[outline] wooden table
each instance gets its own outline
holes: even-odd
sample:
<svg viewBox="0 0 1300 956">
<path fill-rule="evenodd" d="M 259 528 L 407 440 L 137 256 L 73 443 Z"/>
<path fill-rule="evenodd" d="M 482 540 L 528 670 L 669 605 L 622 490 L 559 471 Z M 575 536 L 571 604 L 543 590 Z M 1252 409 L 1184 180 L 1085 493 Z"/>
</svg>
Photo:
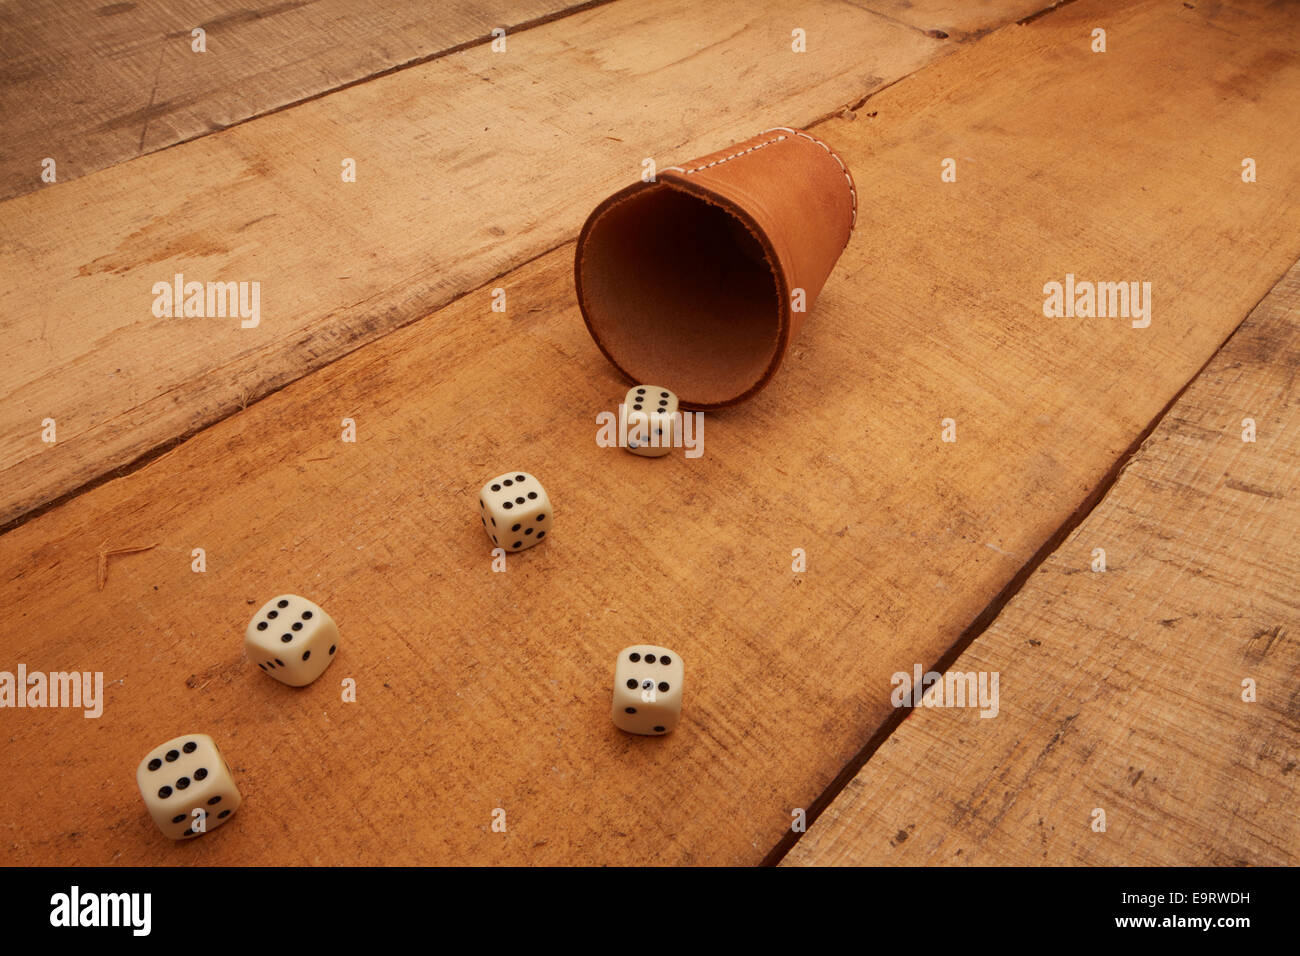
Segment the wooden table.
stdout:
<svg viewBox="0 0 1300 956">
<path fill-rule="evenodd" d="M 0 335 L 0 670 L 103 672 L 103 715 L 67 708 L 0 708 L 0 864 L 776 863 L 1297 863 L 1300 462 L 1300 16 L 1264 2 L 1195 3 L 1036 0 L 750 3 L 499 1 L 430 14 L 423 3 L 238 6 L 194 24 L 156 4 L 39 3 L 1 12 Z M 707 415 L 703 456 L 645 460 L 596 445 L 596 420 L 626 389 L 586 334 L 572 291 L 573 238 L 590 208 L 652 160 L 669 166 L 777 124 L 812 127 L 852 168 L 860 196 L 857 230 L 774 384 L 746 405 Z M 232 824 L 184 846 L 163 839 L 143 811 L 134 766 L 157 742 L 187 731 L 215 736 L 247 800 Z M 289 590 L 329 608 L 344 635 L 336 663 L 305 690 L 268 681 L 242 654 L 242 630 L 257 605 Z M 642 640 L 674 646 L 688 667 L 684 724 L 663 740 L 624 736 L 606 715 L 614 653 Z M 483 480 L 510 467 L 536 473 L 556 505 L 555 535 L 495 573 L 473 499 Z M 180 274 L 190 281 L 259 281 L 260 319 L 154 316 L 154 287 Z M 1151 322 L 1043 314 L 1046 283 L 1150 282 Z M 895 707 L 896 675 L 917 670 L 999 678 L 996 716 L 968 706 Z"/>
</svg>

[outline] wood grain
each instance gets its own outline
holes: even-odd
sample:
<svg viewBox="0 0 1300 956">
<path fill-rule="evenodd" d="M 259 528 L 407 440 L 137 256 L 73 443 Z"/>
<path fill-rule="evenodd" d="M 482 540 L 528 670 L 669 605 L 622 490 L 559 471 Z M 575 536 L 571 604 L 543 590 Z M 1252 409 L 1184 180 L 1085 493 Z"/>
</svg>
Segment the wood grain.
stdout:
<svg viewBox="0 0 1300 956">
<path fill-rule="evenodd" d="M 371 76 L 487 38 L 494 27 L 514 30 L 578 5 L 564 0 L 514 0 L 360 3 L 350 0 L 180 0 L 106 3 L 101 0 L 10 0 L 0 5 L 0 107 L 5 147 L 0 158 L 0 200 L 46 187 L 40 177 L 43 158 L 55 158 L 59 183 L 69 181 L 134 157 L 190 140 Z M 206 30 L 206 53 L 192 50 L 192 29 Z"/>
<path fill-rule="evenodd" d="M 915 69 L 952 45 L 834 0 L 812 0 L 791 11 L 819 42 L 815 53 L 794 55 L 786 22 L 740 0 L 707 4 L 657 1 L 599 7 L 517 35 L 500 55 L 478 46 L 4 205 L 0 225 L 0 269 L 12 280 L 0 285 L 0 338 L 11 351 L 0 373 L 0 524 L 214 421 L 266 393 L 573 237 L 590 209 L 608 193 L 640 176 L 645 156 L 663 163 L 697 156 L 770 125 L 808 123 Z M 262 323 L 251 330 L 228 318 L 157 319 L 152 288 L 179 273 L 199 282 L 260 282 Z M 56 420 L 58 444 L 42 444 L 41 421 Z M 344 156 L 357 161 L 357 182 L 340 179 Z"/>
<path fill-rule="evenodd" d="M 34 670 L 103 670 L 109 699 L 98 721 L 62 710 L 3 710 L 5 787 L 0 789 L 0 861 L 7 863 L 756 863 L 890 715 L 889 675 L 939 656 L 1072 512 L 1299 253 L 1300 159 L 1273 135 L 1297 113 L 1296 25 L 1281 13 L 1227 4 L 1210 14 L 1157 3 L 1123 10 L 1084 0 L 1027 26 L 991 34 L 872 98 L 871 109 L 817 127 L 869 190 L 855 235 L 773 385 L 749 404 L 707 417 L 703 457 L 647 460 L 595 445 L 595 417 L 624 391 L 587 336 L 574 303 L 567 245 L 249 406 L 131 474 L 93 489 L 0 536 L 0 661 Z M 133 766 L 152 744 L 192 728 L 215 735 L 247 797 L 238 820 L 195 843 L 174 847 L 154 832 L 134 789 Z M 331 610 L 345 641 L 327 676 L 300 692 L 275 684 L 241 658 L 241 632 L 255 607 L 278 590 L 302 592 Z M 647 635 L 675 647 L 687 665 L 684 724 L 666 739 L 631 739 L 608 723 L 608 692 L 616 650 Z M 540 477 L 556 505 L 555 535 L 493 574 L 473 495 L 484 478 L 516 464 Z M 1044 319 L 1042 285 L 1066 273 L 1154 282 L 1156 311 L 1149 329 L 1112 319 Z M 1127 54 L 1094 60 L 1082 39 L 1101 9 Z M 1244 142 L 1270 175 L 1249 187 L 1236 178 Z M 95 586 L 99 552 L 149 544 L 152 550 L 114 557 L 102 592 Z M 960 157 L 958 182 L 939 183 L 939 159 Z M 494 286 L 508 289 L 508 313 L 489 311 Z M 339 441 L 342 417 L 356 419 L 358 442 Z M 942 418 L 958 421 L 958 442 L 940 442 Z M 357 703 L 339 701 L 344 677 L 357 680 Z M 195 547 L 207 549 L 207 572 L 190 571 Z M 807 572 L 791 572 L 793 549 L 807 551 Z M 506 810 L 507 832 L 491 831 L 493 809 Z M 1230 80 L 1250 68 L 1250 90 Z"/>
<path fill-rule="evenodd" d="M 952 668 L 958 672 L 1000 671 L 1000 713 L 986 720 L 967 710 L 924 708 L 911 714 L 787 856 L 788 864 L 1296 865 L 1300 860 L 1300 829 L 1294 812 L 1300 793 L 1300 702 L 1294 686 L 1300 662 L 1300 415 L 1300 268 L 1298 263 L 1258 307 L 1162 420 L 1105 498 Z M 1256 442 L 1242 441 L 1244 417 L 1256 423 Z M 1245 680 L 1256 682 L 1257 701 L 1242 700 Z M 1093 831 L 1094 810 L 1105 812 L 1105 832 Z M 1105 549 L 1106 571 L 1094 570 L 1096 548 Z"/>
</svg>

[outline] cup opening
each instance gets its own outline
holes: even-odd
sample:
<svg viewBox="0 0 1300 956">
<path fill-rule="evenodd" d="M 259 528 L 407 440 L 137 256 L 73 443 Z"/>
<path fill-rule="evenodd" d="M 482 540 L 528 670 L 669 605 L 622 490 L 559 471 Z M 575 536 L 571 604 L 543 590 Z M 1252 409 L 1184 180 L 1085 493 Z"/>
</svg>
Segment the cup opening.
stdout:
<svg viewBox="0 0 1300 956">
<path fill-rule="evenodd" d="M 705 406 L 729 403 L 745 395 L 762 380 L 774 363 L 783 330 L 779 281 L 759 241 L 743 221 L 718 205 L 661 181 L 658 185 L 635 191 L 606 208 L 583 232 L 578 278 L 585 303 L 585 318 L 595 338 L 613 362 L 635 381 L 656 383 L 674 390 L 685 405 Z"/>
</svg>

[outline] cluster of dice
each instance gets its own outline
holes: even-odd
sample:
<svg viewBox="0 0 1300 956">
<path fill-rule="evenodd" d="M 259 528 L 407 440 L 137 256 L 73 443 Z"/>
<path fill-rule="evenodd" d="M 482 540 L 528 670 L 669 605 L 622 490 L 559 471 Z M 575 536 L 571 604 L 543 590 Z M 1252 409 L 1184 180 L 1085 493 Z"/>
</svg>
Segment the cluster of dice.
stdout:
<svg viewBox="0 0 1300 956">
<path fill-rule="evenodd" d="M 232 773 L 212 737 L 204 734 L 186 734 L 163 743 L 146 755 L 137 769 L 137 783 L 150 815 L 164 834 L 173 840 L 188 840 L 227 822 L 243 802 Z M 334 620 L 319 606 L 302 597 L 288 594 L 274 597 L 255 613 L 245 632 L 245 649 L 250 660 L 271 677 L 289 686 L 302 687 L 319 678 L 338 652 L 339 632 Z M 616 663 L 611 719 L 618 728 L 632 734 L 658 736 L 672 731 L 680 720 L 684 667 L 679 653 L 656 645 L 633 645 L 620 650 Z M 478 497 L 482 525 L 495 546 L 515 553 L 543 542 L 553 524 L 551 503 L 541 483 L 528 472 L 509 472 L 487 481 Z M 634 386 L 620 408 L 620 429 L 630 453 L 657 458 L 670 452 L 676 427 L 678 402 L 672 391 L 654 386 Z"/>
<path fill-rule="evenodd" d="M 478 501 L 482 526 L 494 545 L 508 552 L 517 552 L 539 544 L 551 529 L 552 509 L 547 493 L 537 478 L 526 472 L 507 472 L 488 481 L 479 492 Z M 677 428 L 678 399 L 670 390 L 657 386 L 639 385 L 629 390 L 620 409 L 620 434 L 626 436 L 626 450 L 644 457 L 662 457 L 671 451 Z"/>
<path fill-rule="evenodd" d="M 615 726 L 630 733 L 656 736 L 670 732 L 680 720 L 684 668 L 680 655 L 670 649 L 649 645 L 633 645 L 618 652 L 611 716 Z M 495 546 L 514 553 L 540 544 L 552 527 L 553 513 L 549 497 L 538 479 L 529 472 L 508 472 L 489 480 L 478 493 L 481 524 Z M 629 390 L 619 410 L 619 434 L 626 437 L 626 450 L 643 457 L 660 457 L 670 452 L 677 429 L 678 398 L 668 389 L 650 385 L 637 385 Z"/>
<path fill-rule="evenodd" d="M 243 801 L 231 771 L 212 738 L 204 734 L 186 734 L 163 743 L 144 757 L 137 770 L 137 782 L 148 811 L 160 830 L 173 840 L 187 840 L 226 823 Z M 336 623 L 321 607 L 304 598 L 289 594 L 274 597 L 259 609 L 248 624 L 245 634 L 246 655 L 266 674 L 287 685 L 301 687 L 317 679 L 329 665 L 338 651 L 339 635 Z"/>
</svg>

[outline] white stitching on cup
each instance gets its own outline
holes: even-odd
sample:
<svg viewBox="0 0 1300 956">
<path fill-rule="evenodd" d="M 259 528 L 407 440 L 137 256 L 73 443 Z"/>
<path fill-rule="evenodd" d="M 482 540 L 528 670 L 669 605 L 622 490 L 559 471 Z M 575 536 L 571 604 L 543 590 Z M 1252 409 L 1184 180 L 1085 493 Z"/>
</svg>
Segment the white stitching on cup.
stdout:
<svg viewBox="0 0 1300 956">
<path fill-rule="evenodd" d="M 777 127 L 763 131 L 760 134 L 782 131 L 801 137 L 815 143 L 825 150 L 836 162 L 845 176 L 851 199 L 850 239 L 856 225 L 857 207 L 857 197 L 852 179 L 845 165 L 835 152 L 824 142 L 802 131 L 786 127 Z M 676 171 L 684 175 L 689 175 L 716 166 L 764 147 L 785 140 L 786 136 L 778 136 L 773 139 L 764 141 L 746 149 L 700 166 L 685 170 L 679 166 L 664 167 L 660 172 Z"/>
<path fill-rule="evenodd" d="M 767 133 L 782 130 L 809 140 L 820 146 L 834 158 L 844 174 L 849 187 L 852 206 L 850 232 L 850 236 L 856 224 L 857 198 L 853 183 L 845 165 L 834 151 L 822 141 L 804 132 L 786 127 L 776 127 L 762 132 Z"/>
<path fill-rule="evenodd" d="M 666 168 L 662 172 L 675 170 L 687 175 L 713 167 L 747 154 L 768 145 L 784 140 L 786 136 L 779 136 L 775 138 L 759 143 L 746 149 L 711 162 L 691 169 L 684 169 L 675 166 Z"/>
</svg>

